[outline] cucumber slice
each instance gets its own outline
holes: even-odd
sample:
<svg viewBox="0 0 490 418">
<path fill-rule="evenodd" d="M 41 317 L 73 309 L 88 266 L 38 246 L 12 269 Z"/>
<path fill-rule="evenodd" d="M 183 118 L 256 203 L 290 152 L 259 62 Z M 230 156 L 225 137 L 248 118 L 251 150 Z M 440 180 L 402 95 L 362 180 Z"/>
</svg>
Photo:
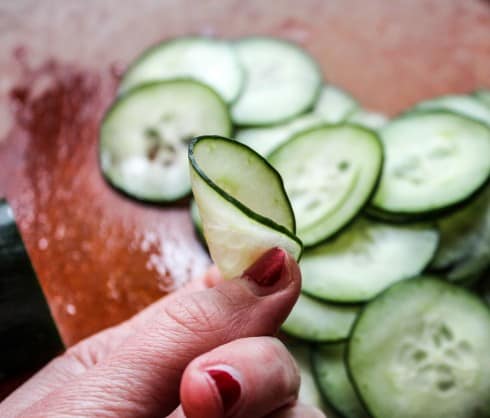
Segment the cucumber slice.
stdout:
<svg viewBox="0 0 490 418">
<path fill-rule="evenodd" d="M 490 187 L 488 187 L 472 202 L 455 213 L 438 220 L 438 225 L 441 235 L 441 243 L 431 264 L 431 268 L 435 270 L 441 270 L 449 280 L 460 282 L 478 278 L 490 265 Z"/>
<path fill-rule="evenodd" d="M 228 103 L 232 102 L 239 96 L 244 80 L 244 72 L 233 47 L 226 41 L 204 37 L 182 37 L 160 43 L 153 47 L 144 51 L 142 55 L 129 67 L 120 83 L 120 92 L 125 92 L 141 84 L 149 82 L 179 78 L 191 78 L 210 86 Z"/>
<path fill-rule="evenodd" d="M 416 105 L 415 109 L 439 109 L 448 110 L 483 122 L 490 125 L 490 109 L 473 96 L 467 95 L 446 95 L 421 102 Z"/>
<path fill-rule="evenodd" d="M 268 156 L 272 151 L 298 133 L 311 128 L 322 125 L 324 123 L 318 115 L 311 113 L 298 117 L 286 123 L 269 127 L 243 129 L 239 131 L 236 136 L 237 140 L 250 147 L 263 156 Z"/>
<path fill-rule="evenodd" d="M 269 160 L 282 175 L 296 215 L 298 234 L 305 246 L 313 246 L 330 237 L 351 221 L 367 202 L 373 191 L 380 175 L 382 162 L 382 149 L 376 133 L 359 126 L 344 124 L 318 127 L 298 134 L 277 149 L 269 156 Z"/>
<path fill-rule="evenodd" d="M 368 418 L 369 416 L 356 393 L 348 376 L 344 360 L 345 344 L 341 343 L 337 344 L 319 345 L 312 350 L 312 367 L 319 387 L 321 392 L 330 405 L 344 418 Z"/>
<path fill-rule="evenodd" d="M 488 89 L 479 89 L 473 93 L 474 97 L 475 97 L 481 102 L 485 105 L 490 108 L 490 90 Z"/>
<path fill-rule="evenodd" d="M 244 90 L 232 107 L 232 120 L 239 125 L 268 125 L 285 121 L 302 113 L 312 107 L 318 96 L 321 84 L 321 72 L 317 64 L 307 52 L 294 44 L 279 39 L 263 37 L 251 37 L 241 39 L 234 44 L 239 57 L 245 69 L 246 78 Z"/>
<path fill-rule="evenodd" d="M 278 245 L 299 260 L 302 249 L 301 241 L 294 235 L 295 225 L 294 216 L 279 174 L 258 154 L 246 146 L 235 141 L 216 136 L 201 136 L 193 140 L 189 147 L 189 159 L 191 167 L 191 176 L 192 188 L 202 221 L 205 236 L 212 259 L 216 263 L 224 278 L 231 278 L 239 275 L 266 251 Z"/>
<path fill-rule="evenodd" d="M 348 119 L 349 123 L 358 124 L 365 127 L 375 130 L 379 129 L 383 126 L 388 122 L 388 118 L 383 114 L 366 110 L 361 109 L 352 114 Z"/>
<path fill-rule="evenodd" d="M 199 210 L 197 205 L 194 199 L 191 199 L 190 208 L 190 213 L 193 226 L 196 234 L 199 240 L 206 246 L 206 243 L 203 230 L 202 222 L 199 214 Z"/>
<path fill-rule="evenodd" d="M 288 334 L 307 341 L 318 342 L 332 342 L 345 340 L 349 335 L 352 326 L 358 314 L 360 307 L 355 305 L 339 305 L 329 304 L 311 297 L 302 293 L 292 311 L 282 326 L 282 330 Z"/>
<path fill-rule="evenodd" d="M 438 229 L 425 225 L 409 226 L 385 224 L 360 218 L 350 228 L 330 242 L 306 252 L 301 262 L 303 291 L 316 297 L 335 302 L 362 302 L 370 299 L 395 282 L 418 275 L 432 259 L 438 244 Z"/>
<path fill-rule="evenodd" d="M 213 90 L 198 82 L 190 80 L 173 80 L 152 83 L 139 86 L 122 96 L 111 106 L 103 121 L 100 134 L 100 157 L 102 171 L 107 180 L 117 188 L 138 199 L 155 202 L 170 202 L 185 197 L 190 191 L 190 183 L 187 159 L 187 147 L 193 137 L 202 134 L 230 135 L 232 129 L 228 110 L 224 102 Z"/>
<path fill-rule="evenodd" d="M 320 116 L 326 123 L 338 123 L 344 121 L 359 108 L 358 102 L 349 94 L 343 90 L 332 85 L 325 85 L 323 88 L 314 109 L 314 113 Z"/>
<path fill-rule="evenodd" d="M 19 373 L 27 371 L 31 372 L 36 368 L 42 366 L 63 351 L 64 347 L 48 305 L 38 281 L 16 224 L 11 207 L 5 200 L 0 199 L 0 382 L 7 377 L 19 376 Z"/>
<path fill-rule="evenodd" d="M 425 111 L 410 113 L 391 121 L 380 131 L 385 150 L 386 161 L 379 187 L 373 199 L 373 204 L 380 214 L 384 212 L 396 215 L 428 216 L 439 211 L 452 208 L 469 198 L 485 184 L 490 174 L 490 129 L 486 125 L 460 115 L 445 111 Z"/>
<path fill-rule="evenodd" d="M 367 305 L 360 315 L 353 329 L 347 355 L 348 368 L 356 388 L 372 416 L 378 418 L 486 418 L 490 416 L 490 311 L 480 299 L 468 291 L 439 280 L 424 277 L 398 283 Z"/>
<path fill-rule="evenodd" d="M 298 402 L 316 407 L 325 412 L 327 412 L 326 407 L 319 389 L 316 385 L 310 362 L 310 349 L 307 345 L 296 343 L 295 344 L 289 343 L 285 343 L 288 349 L 295 359 L 300 372 L 301 383 L 298 398 Z"/>
</svg>

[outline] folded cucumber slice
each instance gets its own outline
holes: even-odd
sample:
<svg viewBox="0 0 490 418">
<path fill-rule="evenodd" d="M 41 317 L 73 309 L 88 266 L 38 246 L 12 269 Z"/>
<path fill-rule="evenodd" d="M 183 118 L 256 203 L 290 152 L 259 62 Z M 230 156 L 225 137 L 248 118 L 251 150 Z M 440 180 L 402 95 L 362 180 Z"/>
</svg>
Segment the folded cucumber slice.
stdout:
<svg viewBox="0 0 490 418">
<path fill-rule="evenodd" d="M 380 175 L 382 163 L 382 149 L 376 133 L 359 126 L 344 124 L 342 125 L 327 125 L 299 133 L 281 146 L 275 149 L 269 157 L 270 161 L 283 177 L 287 193 L 291 199 L 297 222 L 298 235 L 306 246 L 313 246 L 330 237 L 351 221 L 367 202 L 373 191 Z"/>
<path fill-rule="evenodd" d="M 337 344 L 319 345 L 314 347 L 312 351 L 312 366 L 317 383 L 323 395 L 330 405 L 344 418 L 368 418 L 369 416 L 356 393 L 348 375 L 344 359 L 344 355 L 346 346 L 343 342 Z"/>
<path fill-rule="evenodd" d="M 292 311 L 282 326 L 282 330 L 288 334 L 307 341 L 318 342 L 332 342 L 345 340 L 349 335 L 352 326 L 358 314 L 360 307 L 355 305 L 340 305 L 330 304 L 313 298 L 305 294 L 301 294 Z"/>
<path fill-rule="evenodd" d="M 325 85 L 322 90 L 319 98 L 314 108 L 314 113 L 321 117 L 326 123 L 338 123 L 346 120 L 351 115 L 358 110 L 359 106 L 358 102 L 349 94 L 340 88 L 330 85 Z"/>
<path fill-rule="evenodd" d="M 199 240 L 206 246 L 206 243 L 203 230 L 202 222 L 199 214 L 199 210 L 196 203 L 194 199 L 191 199 L 190 208 L 190 210 L 191 220 L 194 227 L 195 232 Z"/>
<path fill-rule="evenodd" d="M 237 98 L 242 88 L 244 77 L 244 72 L 233 47 L 226 41 L 205 37 L 182 37 L 160 43 L 144 52 L 126 71 L 120 84 L 120 91 L 125 92 L 134 87 L 147 82 L 180 78 L 191 78 L 211 86 L 227 102 L 232 102 Z"/>
<path fill-rule="evenodd" d="M 380 184 L 373 200 L 373 204 L 380 214 L 385 213 L 406 216 L 430 215 L 436 212 L 454 207 L 469 198 L 485 184 L 490 175 L 490 129 L 482 123 L 448 111 L 425 111 L 409 113 L 391 121 L 380 130 L 385 152 L 386 159 Z"/>
<path fill-rule="evenodd" d="M 360 315 L 354 326 L 348 348 L 347 361 L 350 374 L 357 390 L 372 416 L 378 418 L 484 418 L 490 416 L 490 310 L 477 296 L 461 288 L 439 280 L 424 277 L 398 283 L 367 305 Z"/>
<path fill-rule="evenodd" d="M 279 175 L 269 163 L 253 150 L 236 141 L 216 136 L 201 136 L 193 140 L 189 147 L 192 189 L 199 211 L 207 244 L 212 258 L 219 268 L 224 278 L 231 278 L 240 274 L 267 250 L 277 246 L 283 248 L 298 260 L 302 250 L 301 242 L 294 234 L 295 226 L 294 215 Z"/>
<path fill-rule="evenodd" d="M 190 80 L 172 80 L 146 84 L 136 87 L 120 97 L 108 111 L 103 121 L 100 134 L 100 156 L 102 172 L 109 182 L 122 191 L 138 199 L 157 202 L 168 202 L 177 200 L 187 195 L 190 191 L 190 184 L 187 157 L 188 144 L 193 137 L 203 134 L 229 135 L 232 129 L 228 110 L 222 99 L 210 88 L 198 82 Z"/>
<path fill-rule="evenodd" d="M 276 148 L 288 140 L 294 135 L 304 130 L 319 126 L 324 124 L 320 116 L 310 113 L 298 117 L 286 123 L 269 127 L 242 129 L 236 134 L 236 139 L 253 149 L 263 156 L 267 156 Z"/>
<path fill-rule="evenodd" d="M 31 371 L 45 364 L 64 350 L 62 341 L 20 235 L 10 205 L 4 200 L 0 198 L 0 382 L 10 376 L 18 376 L 20 372 Z"/>
<path fill-rule="evenodd" d="M 420 274 L 431 260 L 437 248 L 438 242 L 438 232 L 436 228 L 425 225 L 409 226 L 385 224 L 360 218 L 341 235 L 319 247 L 306 251 L 300 265 L 303 276 L 303 291 L 316 297 L 333 302 L 360 302 L 368 300 L 393 283 Z"/>
<path fill-rule="evenodd" d="M 490 108 L 490 89 L 479 89 L 473 93 L 474 97 L 475 97 L 489 108 Z"/>
<path fill-rule="evenodd" d="M 458 211 L 437 221 L 441 236 L 440 245 L 431 264 L 432 269 L 441 271 L 449 280 L 459 282 L 466 282 L 467 280 L 478 279 L 481 274 L 490 267 L 490 189 L 488 185 L 485 190 L 473 201 Z"/>
<path fill-rule="evenodd" d="M 235 43 L 235 48 L 245 69 L 246 81 L 242 93 L 232 107 L 232 120 L 239 125 L 268 125 L 284 121 L 300 114 L 312 107 L 318 96 L 321 85 L 321 72 L 317 64 L 307 52 L 294 44 L 276 38 L 258 37 L 250 37 L 241 39 Z"/>
<path fill-rule="evenodd" d="M 416 105 L 415 109 L 442 109 L 447 110 L 475 119 L 479 120 L 487 124 L 490 124 L 490 109 L 482 103 L 475 97 L 470 95 L 446 95 L 421 102 Z"/>
</svg>

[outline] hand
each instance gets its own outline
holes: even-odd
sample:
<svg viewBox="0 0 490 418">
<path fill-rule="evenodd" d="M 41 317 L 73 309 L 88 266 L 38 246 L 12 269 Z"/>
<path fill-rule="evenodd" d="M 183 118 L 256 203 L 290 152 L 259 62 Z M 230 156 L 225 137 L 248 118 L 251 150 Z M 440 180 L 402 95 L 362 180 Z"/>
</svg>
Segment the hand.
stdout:
<svg viewBox="0 0 490 418">
<path fill-rule="evenodd" d="M 225 417 L 248 418 L 311 418 L 324 416 L 320 411 L 295 403 L 299 386 L 299 375 L 294 361 L 282 343 L 272 337 L 291 309 L 298 296 L 300 287 L 300 274 L 297 264 L 282 250 L 276 248 L 268 251 L 239 278 L 218 283 L 215 287 L 202 290 L 186 289 L 164 298 L 124 323 L 95 335 L 69 349 L 65 354 L 54 360 L 0 404 L 0 417 L 123 417 L 216 418 Z"/>
</svg>

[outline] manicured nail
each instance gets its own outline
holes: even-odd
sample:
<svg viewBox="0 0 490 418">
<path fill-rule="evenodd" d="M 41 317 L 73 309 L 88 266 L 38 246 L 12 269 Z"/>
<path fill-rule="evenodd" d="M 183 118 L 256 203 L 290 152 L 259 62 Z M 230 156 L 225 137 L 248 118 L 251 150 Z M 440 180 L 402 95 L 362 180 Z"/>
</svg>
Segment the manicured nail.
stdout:
<svg viewBox="0 0 490 418">
<path fill-rule="evenodd" d="M 241 393 L 241 388 L 239 383 L 237 379 L 231 373 L 227 371 L 222 368 L 218 369 L 213 369 L 207 370 L 207 372 L 213 380 L 219 392 L 222 402 L 223 408 L 225 412 L 229 411 L 239 398 Z"/>
<path fill-rule="evenodd" d="M 269 287 L 274 285 L 281 279 L 283 271 L 285 267 L 286 259 L 286 253 L 281 249 L 276 247 L 269 250 L 265 253 L 252 265 L 243 273 L 243 277 L 254 282 L 263 287 Z"/>
</svg>

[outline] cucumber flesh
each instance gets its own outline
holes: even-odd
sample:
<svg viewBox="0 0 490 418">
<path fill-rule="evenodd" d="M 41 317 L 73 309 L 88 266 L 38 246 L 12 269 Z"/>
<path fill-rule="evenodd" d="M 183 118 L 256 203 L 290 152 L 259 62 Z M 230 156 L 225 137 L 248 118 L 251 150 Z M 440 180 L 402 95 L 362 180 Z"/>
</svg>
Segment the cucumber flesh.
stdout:
<svg viewBox="0 0 490 418">
<path fill-rule="evenodd" d="M 487 124 L 490 124 L 490 109 L 473 96 L 469 95 L 447 95 L 421 102 L 416 105 L 416 108 L 421 109 L 442 109 L 447 110 L 475 119 L 479 120 Z"/>
<path fill-rule="evenodd" d="M 319 387 L 323 395 L 330 405 L 344 418 L 368 418 L 369 416 L 358 397 L 353 387 L 347 372 L 344 360 L 345 354 L 345 343 L 337 343 L 339 344 L 318 345 L 312 351 L 312 367 Z"/>
<path fill-rule="evenodd" d="M 120 83 L 120 92 L 126 92 L 132 88 L 148 82 L 181 78 L 189 78 L 194 79 L 210 86 L 228 103 L 233 102 L 238 96 L 242 88 L 244 77 L 243 69 L 233 48 L 229 42 L 205 37 L 182 37 L 163 42 L 147 50 L 129 67 Z"/>
<path fill-rule="evenodd" d="M 490 90 L 488 89 L 482 89 L 475 91 L 473 94 L 477 99 L 478 100 L 489 108 L 490 108 Z"/>
<path fill-rule="evenodd" d="M 283 324 L 281 329 L 288 334 L 307 341 L 318 342 L 326 342 L 341 341 L 347 339 L 351 328 L 358 314 L 360 307 L 356 305 L 336 305 L 327 303 L 313 298 L 305 294 L 301 294 L 289 316 Z"/>
<path fill-rule="evenodd" d="M 388 122 L 388 118 L 383 114 L 366 110 L 361 109 L 352 114 L 347 120 L 351 123 L 358 124 L 365 127 L 375 130 L 379 129 L 383 126 Z"/>
<path fill-rule="evenodd" d="M 382 177 L 373 201 L 375 209 L 389 213 L 415 216 L 423 214 L 427 216 L 435 212 L 449 209 L 466 200 L 483 187 L 490 175 L 490 129 L 486 125 L 460 115 L 445 111 L 426 111 L 407 114 L 390 122 L 380 130 L 386 157 Z"/>
<path fill-rule="evenodd" d="M 313 113 L 309 113 L 298 117 L 286 123 L 269 127 L 243 129 L 237 132 L 236 139 L 250 147 L 263 156 L 266 157 L 275 149 L 287 141 L 296 134 L 303 131 L 323 124 L 321 117 Z"/>
<path fill-rule="evenodd" d="M 331 85 L 324 86 L 314 109 L 314 113 L 321 117 L 326 123 L 338 123 L 347 120 L 349 116 L 356 112 L 359 107 L 358 103 L 351 95 L 339 88 Z"/>
<path fill-rule="evenodd" d="M 318 96 L 321 85 L 321 73 L 317 64 L 307 52 L 288 42 L 279 39 L 263 37 L 252 37 L 241 39 L 235 43 L 235 48 L 241 62 L 245 68 L 246 80 L 243 92 L 232 107 L 232 119 L 238 125 L 268 125 L 283 122 L 300 114 L 312 107 Z"/>
<path fill-rule="evenodd" d="M 343 233 L 334 239 L 316 248 L 306 251 L 300 264 L 303 277 L 302 290 L 312 296 L 334 302 L 362 302 L 370 299 L 395 282 L 415 276 L 421 273 L 433 257 L 438 245 L 438 232 L 436 228 L 426 225 L 391 225 L 360 218 Z"/>
<path fill-rule="evenodd" d="M 65 349 L 46 300 L 44 296 L 17 227 L 10 205 L 4 200 L 0 198 L 0 382 L 9 377 L 19 376 L 21 372 L 31 371 L 45 364 Z"/>
<path fill-rule="evenodd" d="M 375 133 L 359 126 L 345 124 L 318 127 L 299 133 L 277 149 L 269 156 L 269 160 L 281 174 L 296 215 L 298 234 L 305 246 L 313 246 L 327 239 L 351 221 L 368 201 L 380 175 L 382 162 L 382 151 L 380 143 Z"/>
<path fill-rule="evenodd" d="M 294 216 L 287 196 L 284 190 L 280 176 L 262 157 L 251 149 L 233 140 L 215 136 L 204 136 L 193 139 L 189 148 L 192 188 L 202 222 L 205 237 L 212 258 L 220 270 L 224 278 L 231 278 L 239 275 L 268 249 L 278 246 L 289 252 L 296 260 L 300 257 L 302 249 L 301 243 L 294 234 Z"/>
<path fill-rule="evenodd" d="M 100 155 L 102 172 L 108 181 L 127 194 L 141 200 L 156 202 L 171 202 L 182 198 L 190 193 L 190 183 L 187 156 L 187 150 L 190 140 L 195 136 L 210 133 L 228 136 L 231 132 L 231 123 L 227 106 L 217 94 L 207 86 L 193 80 L 172 80 L 141 85 L 120 96 L 109 110 L 103 121 L 100 136 Z"/>
<path fill-rule="evenodd" d="M 377 418 L 469 418 L 485 418 L 490 416 L 490 358 L 489 354 L 490 340 L 490 310 L 477 296 L 461 288 L 437 279 L 423 277 L 396 284 L 366 306 L 354 326 L 348 349 L 347 361 L 350 374 L 357 390 L 371 415 Z"/>
</svg>

